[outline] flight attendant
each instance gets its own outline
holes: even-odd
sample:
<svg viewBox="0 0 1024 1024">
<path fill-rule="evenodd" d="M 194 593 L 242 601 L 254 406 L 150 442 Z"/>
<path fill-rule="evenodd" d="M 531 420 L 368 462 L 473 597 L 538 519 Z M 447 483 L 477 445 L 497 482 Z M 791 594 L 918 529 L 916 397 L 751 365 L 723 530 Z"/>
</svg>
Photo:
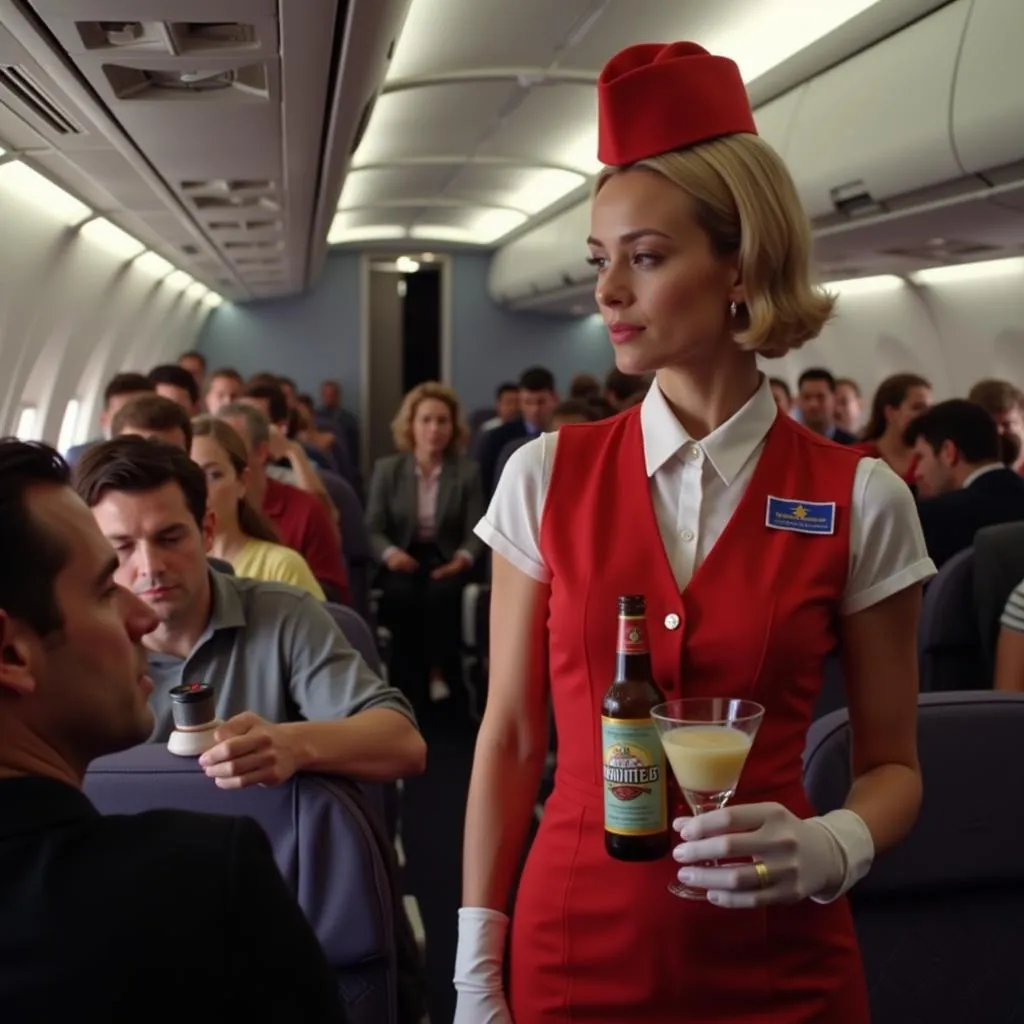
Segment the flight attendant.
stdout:
<svg viewBox="0 0 1024 1024">
<path fill-rule="evenodd" d="M 711 1024 L 867 1024 L 868 1008 L 859 952 L 845 892 L 867 872 L 875 852 L 898 842 L 915 821 L 922 791 L 914 739 L 917 689 L 914 643 L 922 580 L 933 575 L 909 490 L 885 463 L 832 443 L 780 415 L 754 355 L 780 356 L 818 335 L 834 303 L 809 282 L 810 234 L 792 180 L 777 155 L 759 137 L 737 65 L 690 43 L 632 46 L 611 59 L 599 78 L 599 156 L 604 164 L 593 202 L 590 248 L 618 370 L 657 376 L 643 403 L 611 419 L 544 434 L 513 454 L 478 533 L 494 549 L 489 697 L 477 746 L 466 821 L 463 899 L 456 964 L 457 1024 L 624 1024 Z M 671 856 L 649 863 L 622 863 L 606 855 L 603 838 L 600 705 L 614 671 L 616 598 L 629 593 L 646 595 L 654 678 L 664 695 L 753 698 L 767 710 L 731 807 L 673 823 L 679 832 Z M 853 732 L 854 783 L 844 808 L 817 818 L 802 789 L 801 755 L 827 652 L 842 642 Z M 545 757 L 550 696 L 559 742 L 556 782 L 515 897 L 510 901 Z M 708 902 L 678 899 L 665 888 L 676 877 L 709 890 Z M 501 984 L 509 911 L 512 916 L 508 986 Z M 729 867 L 698 867 L 711 858 L 747 858 Z M 811 507 L 810 522 L 790 513 L 797 504 Z"/>
<path fill-rule="evenodd" d="M 907 445 L 904 437 L 906 429 L 915 417 L 927 410 L 932 401 L 932 387 L 924 377 L 910 373 L 899 373 L 882 380 L 873 397 L 869 421 L 862 434 L 862 443 L 856 447 L 863 454 L 873 458 L 881 458 L 911 487 L 915 486 L 917 461 L 913 446 Z"/>
</svg>

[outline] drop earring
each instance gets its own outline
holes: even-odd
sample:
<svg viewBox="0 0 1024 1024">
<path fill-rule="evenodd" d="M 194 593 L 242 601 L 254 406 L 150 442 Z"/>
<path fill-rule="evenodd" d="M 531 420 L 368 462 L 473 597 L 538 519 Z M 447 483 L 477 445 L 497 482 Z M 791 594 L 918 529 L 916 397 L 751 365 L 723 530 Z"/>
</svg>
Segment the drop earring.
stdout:
<svg viewBox="0 0 1024 1024">
<path fill-rule="evenodd" d="M 738 307 L 736 302 L 732 302 L 729 308 L 730 312 L 730 316 L 735 319 L 737 315 Z"/>
</svg>

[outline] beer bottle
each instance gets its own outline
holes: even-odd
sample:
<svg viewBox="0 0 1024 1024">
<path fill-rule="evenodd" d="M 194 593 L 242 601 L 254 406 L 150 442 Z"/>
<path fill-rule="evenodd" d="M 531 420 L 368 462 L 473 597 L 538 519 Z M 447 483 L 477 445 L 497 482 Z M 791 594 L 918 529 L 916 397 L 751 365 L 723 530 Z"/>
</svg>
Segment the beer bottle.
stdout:
<svg viewBox="0 0 1024 1024">
<path fill-rule="evenodd" d="M 618 601 L 617 657 L 615 679 L 602 701 L 602 732 L 605 844 L 609 856 L 624 861 L 651 861 L 665 856 L 670 850 L 665 758 L 657 729 L 650 716 L 651 708 L 662 702 L 662 695 L 653 683 L 643 596 L 621 596 Z"/>
</svg>

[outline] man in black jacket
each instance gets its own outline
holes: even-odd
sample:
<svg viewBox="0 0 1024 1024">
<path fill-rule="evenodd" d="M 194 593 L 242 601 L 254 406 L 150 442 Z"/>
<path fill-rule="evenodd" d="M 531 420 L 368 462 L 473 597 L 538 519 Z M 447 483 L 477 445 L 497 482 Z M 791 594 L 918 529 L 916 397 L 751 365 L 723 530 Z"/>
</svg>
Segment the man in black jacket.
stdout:
<svg viewBox="0 0 1024 1024">
<path fill-rule="evenodd" d="M 549 429 L 551 416 L 557 402 L 554 375 L 544 367 L 534 367 L 524 371 L 520 378 L 519 385 L 521 416 L 488 431 L 481 437 L 479 458 L 482 484 L 485 496 L 489 498 L 497 484 L 497 469 L 503 449 L 511 442 L 524 438 L 534 437 Z"/>
<path fill-rule="evenodd" d="M 89 510 L 69 485 L 69 468 L 50 447 L 7 439 L 0 443 L 0 797 L 0 1019 L 8 1024 L 75 1019 L 118 1024 L 157 1015 L 159 1019 L 344 1022 L 336 980 L 311 929 L 277 870 L 266 835 L 249 819 L 161 811 L 129 816 L 101 816 L 79 788 L 90 761 L 146 740 L 153 728 L 143 636 L 158 624 L 148 606 L 113 581 L 117 560 Z"/>
<path fill-rule="evenodd" d="M 960 551 L 972 546 L 976 532 L 987 526 L 1024 519 L 1024 479 L 1003 464 L 997 425 L 982 407 L 966 400 L 956 399 L 937 404 L 911 422 L 905 432 L 905 442 L 914 448 L 917 457 L 916 476 L 920 499 L 918 508 L 929 555 L 939 567 Z"/>
</svg>

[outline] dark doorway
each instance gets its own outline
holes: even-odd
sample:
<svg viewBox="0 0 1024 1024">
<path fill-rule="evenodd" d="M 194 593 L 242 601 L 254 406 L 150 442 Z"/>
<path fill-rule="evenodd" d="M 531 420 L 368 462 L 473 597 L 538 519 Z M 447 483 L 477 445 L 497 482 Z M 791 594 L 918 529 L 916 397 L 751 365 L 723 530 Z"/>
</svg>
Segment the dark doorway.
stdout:
<svg viewBox="0 0 1024 1024">
<path fill-rule="evenodd" d="M 402 315 L 403 391 L 408 391 L 424 381 L 436 381 L 441 379 L 441 267 L 421 264 L 419 271 L 405 274 L 403 278 L 405 289 Z"/>
</svg>

